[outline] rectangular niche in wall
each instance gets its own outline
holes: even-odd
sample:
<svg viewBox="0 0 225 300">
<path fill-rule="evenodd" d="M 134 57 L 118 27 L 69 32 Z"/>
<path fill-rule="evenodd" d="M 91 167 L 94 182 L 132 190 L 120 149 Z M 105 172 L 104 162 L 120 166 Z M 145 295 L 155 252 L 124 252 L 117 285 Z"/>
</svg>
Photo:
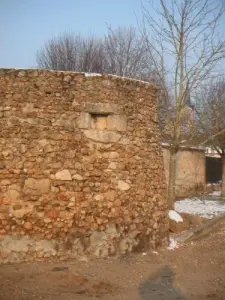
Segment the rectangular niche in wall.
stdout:
<svg viewBox="0 0 225 300">
<path fill-rule="evenodd" d="M 78 128 L 89 130 L 102 131 L 116 131 L 121 132 L 126 131 L 127 125 L 127 120 L 123 110 L 121 106 L 115 104 L 103 103 L 86 103 L 83 108 L 83 111 L 77 119 L 77 124 Z"/>
<path fill-rule="evenodd" d="M 107 114 L 101 113 L 103 114 L 95 113 L 90 113 L 91 119 L 91 127 L 92 129 L 105 130 L 107 129 L 108 121 L 109 114 Z"/>
</svg>

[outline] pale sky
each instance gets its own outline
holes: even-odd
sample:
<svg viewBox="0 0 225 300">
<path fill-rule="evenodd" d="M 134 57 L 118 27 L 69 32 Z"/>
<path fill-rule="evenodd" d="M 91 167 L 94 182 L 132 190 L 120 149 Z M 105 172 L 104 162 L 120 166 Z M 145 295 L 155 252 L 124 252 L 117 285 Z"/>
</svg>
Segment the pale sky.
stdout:
<svg viewBox="0 0 225 300">
<path fill-rule="evenodd" d="M 49 38 L 56 37 L 65 32 L 80 34 L 84 36 L 92 35 L 103 36 L 106 32 L 107 25 L 117 28 L 119 26 L 137 26 L 137 19 L 141 19 L 141 0 L 0 0 L 0 67 L 31 68 L 36 67 L 36 53 Z M 225 22 L 225 17 L 221 24 L 221 31 L 224 35 Z M 160 0 L 150 0 L 157 6 Z M 144 3 L 149 0 L 142 0 Z"/>
<path fill-rule="evenodd" d="M 66 31 L 69 32 L 80 33 L 85 36 L 92 34 L 98 36 L 102 36 L 106 31 L 106 24 L 110 25 L 114 28 L 121 26 L 127 26 L 132 25 L 136 26 L 136 16 L 141 17 L 141 0 L 0 0 L 0 67 L 30 68 L 35 67 L 35 63 L 36 51 L 43 45 L 45 41 Z"/>
</svg>

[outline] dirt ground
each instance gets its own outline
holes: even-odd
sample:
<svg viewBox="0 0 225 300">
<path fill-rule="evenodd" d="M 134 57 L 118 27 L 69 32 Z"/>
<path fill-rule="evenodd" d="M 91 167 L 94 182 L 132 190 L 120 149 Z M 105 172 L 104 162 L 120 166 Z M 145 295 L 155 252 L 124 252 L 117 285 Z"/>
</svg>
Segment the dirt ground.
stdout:
<svg viewBox="0 0 225 300">
<path fill-rule="evenodd" d="M 177 299 L 196 300 L 206 299 L 213 300 L 225 300 L 225 224 L 223 224 L 220 229 L 210 234 L 208 237 L 196 242 L 193 242 L 174 250 L 161 250 L 156 253 L 150 252 L 145 255 L 140 253 L 118 258 L 111 258 L 107 260 L 97 260 L 89 262 L 74 261 L 59 263 L 32 263 L 0 265 L 0 300 L 35 300 L 39 299 L 52 300 L 92 300 L 96 299 L 109 300 L 179 300 Z"/>
</svg>

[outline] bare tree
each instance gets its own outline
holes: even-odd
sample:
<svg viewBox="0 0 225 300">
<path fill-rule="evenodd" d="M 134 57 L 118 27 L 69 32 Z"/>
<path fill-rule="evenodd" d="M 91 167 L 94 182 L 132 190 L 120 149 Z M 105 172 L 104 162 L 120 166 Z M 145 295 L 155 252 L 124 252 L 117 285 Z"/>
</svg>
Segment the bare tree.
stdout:
<svg viewBox="0 0 225 300">
<path fill-rule="evenodd" d="M 198 114 L 198 120 L 201 138 L 204 139 L 202 144 L 207 145 L 214 148 L 220 156 L 222 160 L 222 196 L 225 196 L 225 116 L 225 80 L 224 78 L 211 83 L 211 84 L 206 86 L 200 91 L 199 96 L 198 106 L 196 110 Z"/>
<path fill-rule="evenodd" d="M 187 118 L 187 110 L 192 117 L 191 111 L 188 107 L 190 95 L 211 77 L 215 76 L 216 67 L 219 61 L 225 57 L 225 39 L 221 40 L 218 34 L 218 27 L 219 21 L 224 12 L 224 6 L 221 0 L 159 0 L 159 7 L 155 8 L 151 1 L 147 1 L 148 4 L 143 5 L 143 21 L 140 27 L 148 47 L 149 59 L 153 62 L 155 70 L 163 92 L 164 100 L 171 109 L 170 118 L 166 117 L 165 125 L 162 132 L 169 143 L 170 147 L 170 172 L 168 188 L 168 202 L 171 209 L 174 206 L 176 161 L 177 153 L 180 146 L 185 140 L 187 143 L 187 136 L 185 128 L 185 121 Z M 188 134 L 189 140 L 192 135 L 189 130 Z"/>
<path fill-rule="evenodd" d="M 133 27 L 113 29 L 108 26 L 108 32 L 104 38 L 98 38 L 94 37 L 84 38 L 79 35 L 74 35 L 66 33 L 57 38 L 54 38 L 46 42 L 43 48 L 37 52 L 37 63 L 39 67 L 47 69 L 86 72 L 105 73 L 114 74 L 120 76 L 135 78 L 149 81 L 153 78 L 152 65 L 148 59 L 146 45 L 142 36 L 137 34 L 136 30 Z"/>
<path fill-rule="evenodd" d="M 123 77 L 127 77 L 136 78 L 149 81 L 152 79 L 153 74 L 151 61 L 149 61 L 147 54 L 147 49 L 145 41 L 143 37 L 137 34 L 137 32 L 134 27 L 124 28 L 126 27 L 120 27 L 114 30 L 110 27 L 108 27 L 108 32 L 104 40 L 104 46 L 106 54 L 107 62 L 108 73 L 115 74 Z"/>
<path fill-rule="evenodd" d="M 79 35 L 74 35 L 66 33 L 58 37 L 51 39 L 47 41 L 42 49 L 37 52 L 37 62 L 38 66 L 42 68 L 49 69 L 67 71 L 99 72 L 99 73 L 103 72 L 104 68 L 105 60 L 104 50 L 102 40 L 94 37 L 84 38 Z"/>
</svg>

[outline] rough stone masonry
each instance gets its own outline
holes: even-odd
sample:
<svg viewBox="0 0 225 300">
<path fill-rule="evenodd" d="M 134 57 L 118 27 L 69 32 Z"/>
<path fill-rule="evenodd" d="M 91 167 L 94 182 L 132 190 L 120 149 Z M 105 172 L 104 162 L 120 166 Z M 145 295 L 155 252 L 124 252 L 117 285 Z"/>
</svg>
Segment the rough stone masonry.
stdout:
<svg viewBox="0 0 225 300">
<path fill-rule="evenodd" d="M 162 153 L 156 114 L 156 99 L 157 89 L 153 84 L 108 75 L 104 75 L 38 70 L 0 69 L 0 224 L 0 262 L 16 262 L 49 259 L 63 259 L 85 257 L 103 257 L 154 248 L 167 242 L 168 234 L 167 208 L 165 194 L 166 189 Z"/>
</svg>

